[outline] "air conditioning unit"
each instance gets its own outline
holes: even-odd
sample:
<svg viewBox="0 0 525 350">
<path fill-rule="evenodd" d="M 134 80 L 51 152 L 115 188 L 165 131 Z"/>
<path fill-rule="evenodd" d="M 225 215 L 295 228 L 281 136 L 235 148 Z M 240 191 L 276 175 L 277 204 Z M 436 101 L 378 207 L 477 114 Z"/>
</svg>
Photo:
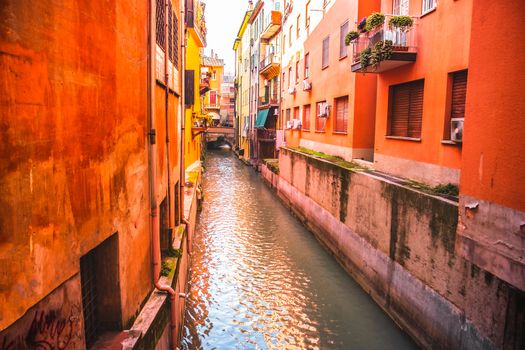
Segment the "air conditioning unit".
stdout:
<svg viewBox="0 0 525 350">
<path fill-rule="evenodd" d="M 451 134 L 450 136 L 452 141 L 459 143 L 463 142 L 462 141 L 463 132 L 464 118 L 452 118 L 451 121 Z"/>
<path fill-rule="evenodd" d="M 299 119 L 293 119 L 292 122 L 292 129 L 301 129 L 302 125 L 301 120 Z"/>
<path fill-rule="evenodd" d="M 330 113 L 330 106 L 325 102 L 326 103 L 321 103 L 317 112 L 317 116 L 323 118 L 328 118 Z"/>
<path fill-rule="evenodd" d="M 288 89 L 289 94 L 295 94 L 296 90 L 294 86 L 290 86 Z"/>
<path fill-rule="evenodd" d="M 310 80 L 307 79 L 303 80 L 303 91 L 310 91 L 312 87 L 312 84 L 308 81 Z"/>
<path fill-rule="evenodd" d="M 291 120 L 289 121 L 287 121 L 286 124 L 286 129 L 292 129 L 293 127 L 293 121 Z"/>
</svg>

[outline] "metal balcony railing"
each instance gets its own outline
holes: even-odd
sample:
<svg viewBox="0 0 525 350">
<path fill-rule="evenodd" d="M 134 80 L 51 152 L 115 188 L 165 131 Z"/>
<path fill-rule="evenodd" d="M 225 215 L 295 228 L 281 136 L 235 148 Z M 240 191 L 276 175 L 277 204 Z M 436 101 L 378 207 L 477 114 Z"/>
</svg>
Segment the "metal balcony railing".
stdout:
<svg viewBox="0 0 525 350">
<path fill-rule="evenodd" d="M 393 52 L 409 52 L 413 53 L 417 52 L 417 21 L 418 17 L 411 17 L 414 22 L 412 27 L 405 29 L 392 27 L 388 24 L 390 20 L 394 15 L 385 15 L 385 20 L 383 25 L 369 32 L 360 34 L 359 38 L 352 42 L 353 50 L 353 61 L 355 62 L 359 61 L 361 52 L 368 48 L 372 48 L 380 41 L 388 40 L 392 42 Z"/>
<path fill-rule="evenodd" d="M 280 64 L 280 56 L 273 53 L 271 53 L 262 59 L 259 66 L 261 71 L 265 71 L 264 70 L 271 65 L 276 64 Z"/>
<path fill-rule="evenodd" d="M 274 94 L 270 96 L 260 96 L 259 99 L 259 106 L 277 105 L 279 101 L 278 102 L 278 98 L 277 94 Z"/>
</svg>

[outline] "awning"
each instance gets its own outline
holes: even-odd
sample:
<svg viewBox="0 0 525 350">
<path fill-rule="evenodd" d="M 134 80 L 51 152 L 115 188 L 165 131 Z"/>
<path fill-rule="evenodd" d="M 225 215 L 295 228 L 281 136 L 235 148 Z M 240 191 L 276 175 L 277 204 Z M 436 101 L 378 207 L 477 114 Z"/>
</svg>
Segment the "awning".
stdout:
<svg viewBox="0 0 525 350">
<path fill-rule="evenodd" d="M 260 110 L 258 113 L 256 121 L 254 128 L 258 129 L 260 128 L 264 128 L 264 126 L 266 122 L 268 114 L 270 110 L 271 109 L 263 109 L 265 110 Z"/>
</svg>

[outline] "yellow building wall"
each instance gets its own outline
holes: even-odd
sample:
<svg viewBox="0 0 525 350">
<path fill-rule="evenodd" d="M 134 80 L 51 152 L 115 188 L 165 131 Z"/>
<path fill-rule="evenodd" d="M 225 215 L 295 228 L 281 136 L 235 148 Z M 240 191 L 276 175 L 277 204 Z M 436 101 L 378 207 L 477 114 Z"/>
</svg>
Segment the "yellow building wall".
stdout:
<svg viewBox="0 0 525 350">
<path fill-rule="evenodd" d="M 200 160 L 201 154 L 201 135 L 192 138 L 192 127 L 196 121 L 195 117 L 198 117 L 201 113 L 201 102 L 199 90 L 200 78 L 200 65 L 201 55 L 200 48 L 192 35 L 188 35 L 186 53 L 186 70 L 195 70 L 194 79 L 194 105 L 185 107 L 185 127 L 184 142 L 185 168 L 197 161 Z"/>
</svg>

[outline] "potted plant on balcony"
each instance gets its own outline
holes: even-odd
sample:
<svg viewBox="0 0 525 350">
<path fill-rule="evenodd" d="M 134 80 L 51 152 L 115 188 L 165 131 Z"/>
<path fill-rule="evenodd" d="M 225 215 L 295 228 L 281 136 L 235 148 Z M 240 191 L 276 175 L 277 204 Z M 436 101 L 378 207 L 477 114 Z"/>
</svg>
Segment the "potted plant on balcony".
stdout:
<svg viewBox="0 0 525 350">
<path fill-rule="evenodd" d="M 366 20 L 366 24 L 365 29 L 369 32 L 379 27 L 384 24 L 385 20 L 385 15 L 381 13 L 377 12 L 375 12 L 370 15 Z"/>
<path fill-rule="evenodd" d="M 408 51 L 408 47 L 406 44 L 406 34 L 412 27 L 415 21 L 409 16 L 400 15 L 398 16 L 392 16 L 388 23 L 390 30 L 398 29 L 401 32 L 402 42 L 398 42 L 393 48 L 394 51 Z M 403 43 L 405 45 L 399 45 Z"/>
<path fill-rule="evenodd" d="M 359 32 L 355 31 L 351 31 L 347 33 L 345 37 L 345 43 L 347 46 L 351 44 L 350 43 L 359 37 Z"/>
<path fill-rule="evenodd" d="M 366 31 L 366 25 L 367 17 L 363 17 L 360 21 L 355 24 L 357 24 L 357 28 L 360 33 L 365 33 Z"/>
</svg>

